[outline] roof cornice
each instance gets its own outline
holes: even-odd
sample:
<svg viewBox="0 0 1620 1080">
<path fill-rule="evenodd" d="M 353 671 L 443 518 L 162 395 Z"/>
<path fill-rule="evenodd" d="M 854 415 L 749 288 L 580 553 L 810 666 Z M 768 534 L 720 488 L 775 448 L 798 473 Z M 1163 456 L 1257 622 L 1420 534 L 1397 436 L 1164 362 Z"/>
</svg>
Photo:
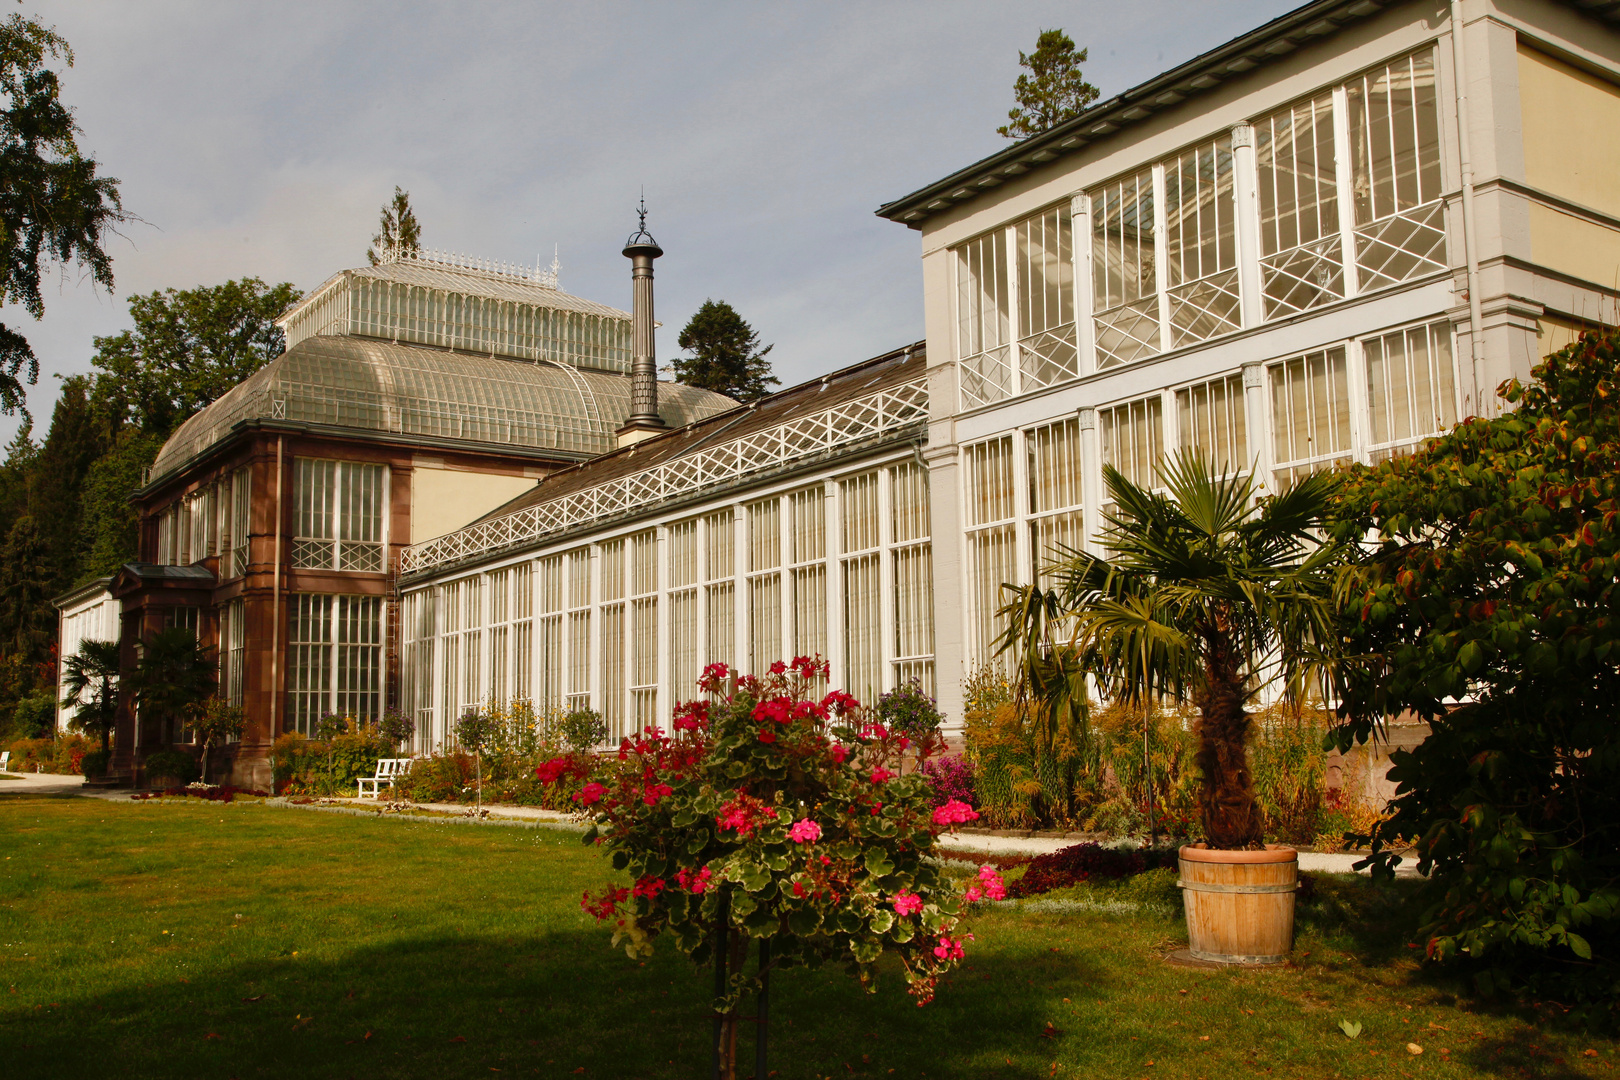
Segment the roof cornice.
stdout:
<svg viewBox="0 0 1620 1080">
<path fill-rule="evenodd" d="M 965 203 L 1011 179 L 1046 166 L 1071 153 L 1238 76 L 1275 61 L 1305 45 L 1331 37 L 1345 27 L 1403 4 L 1408 0 L 1312 0 L 1302 6 L 1099 104 L 1044 132 L 1031 136 L 917 191 L 881 206 L 876 215 L 917 229 L 930 216 Z M 1613 27 L 1620 27 L 1620 0 L 1554 0 Z"/>
<path fill-rule="evenodd" d="M 1344 27 L 1406 2 L 1402 0 L 1314 0 L 1187 62 L 1085 110 L 1081 114 L 1046 131 L 1027 138 L 923 188 L 878 208 L 877 215 L 918 229 L 927 217 L 967 202 L 1009 180 L 1051 164 L 1058 159 L 1238 76 L 1274 61 L 1307 44 L 1329 37 Z"/>
</svg>

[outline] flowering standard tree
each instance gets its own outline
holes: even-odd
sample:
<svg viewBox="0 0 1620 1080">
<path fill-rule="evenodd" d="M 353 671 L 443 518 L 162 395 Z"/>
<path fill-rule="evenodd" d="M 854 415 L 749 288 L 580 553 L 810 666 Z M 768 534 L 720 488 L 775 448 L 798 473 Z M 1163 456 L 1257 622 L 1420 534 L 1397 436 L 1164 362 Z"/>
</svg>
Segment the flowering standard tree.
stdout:
<svg viewBox="0 0 1620 1080">
<path fill-rule="evenodd" d="M 715 1074 L 734 1078 L 739 1005 L 749 993 L 759 993 L 757 1064 L 763 1077 L 766 992 L 770 970 L 838 961 L 872 990 L 874 965 L 885 950 L 900 955 L 910 993 L 923 1005 L 932 999 L 939 976 L 959 963 L 970 935 L 958 931 L 963 902 L 1006 895 L 992 868 L 962 890 L 927 859 L 941 832 L 978 815 L 959 801 L 935 808 L 929 781 L 921 775 L 898 776 L 898 761 L 911 742 L 870 720 L 856 699 L 838 690 L 816 700 L 809 689 L 828 672 L 819 659 L 797 658 L 790 665 L 777 662 L 765 677 L 735 676 L 720 664 L 706 669 L 699 685 L 709 698 L 677 706 L 670 736 L 653 730 L 622 742 L 614 764 L 575 798 L 596 819 L 584 842 L 606 846 L 615 869 L 627 872 L 632 882 L 585 894 L 584 909 L 615 926 L 613 942 L 633 957 L 650 953 L 656 936 L 667 933 L 696 964 L 716 963 Z M 759 941 L 759 964 L 752 977 L 742 971 L 750 940 Z M 563 772 L 542 766 L 540 777 Z"/>
</svg>

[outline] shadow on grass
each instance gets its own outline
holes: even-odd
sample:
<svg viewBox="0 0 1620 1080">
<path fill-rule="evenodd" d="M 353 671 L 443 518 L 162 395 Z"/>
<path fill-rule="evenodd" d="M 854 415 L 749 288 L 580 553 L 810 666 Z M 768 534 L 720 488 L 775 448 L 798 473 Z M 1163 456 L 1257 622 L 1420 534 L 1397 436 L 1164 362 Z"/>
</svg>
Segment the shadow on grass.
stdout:
<svg viewBox="0 0 1620 1080">
<path fill-rule="evenodd" d="M 703 1077 L 709 1069 L 708 971 L 696 970 L 665 941 L 653 957 L 637 962 L 609 950 L 602 932 L 585 931 L 516 939 L 460 938 L 404 939 L 384 947 L 355 951 L 338 962 L 311 961 L 288 945 L 281 955 L 239 960 L 181 979 L 87 993 L 26 1011 L 0 1009 L 0 1044 L 6 1048 L 6 1075 L 17 1077 L 486 1077 L 506 1073 L 547 1076 Z M 907 994 L 898 968 L 883 967 L 878 995 L 868 996 L 840 970 L 787 970 L 772 977 L 771 1069 L 783 1078 L 822 1076 L 1045 1076 L 1040 1039 L 1047 1018 L 1037 995 L 1018 993 L 1031 978 L 1074 994 L 1095 993 L 1106 977 L 1072 955 L 1061 960 L 981 958 L 921 1010 Z M 738 1057 L 752 1066 L 752 1034 L 746 1034 Z"/>
</svg>

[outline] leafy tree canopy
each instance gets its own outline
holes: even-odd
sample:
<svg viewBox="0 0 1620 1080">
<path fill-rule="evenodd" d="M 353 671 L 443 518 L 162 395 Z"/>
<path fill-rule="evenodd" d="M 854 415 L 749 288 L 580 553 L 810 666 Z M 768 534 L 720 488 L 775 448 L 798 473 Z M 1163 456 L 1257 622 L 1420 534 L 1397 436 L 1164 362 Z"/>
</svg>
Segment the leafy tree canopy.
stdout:
<svg viewBox="0 0 1620 1080">
<path fill-rule="evenodd" d="M 1350 473 L 1335 530 L 1347 542 L 1376 537 L 1339 586 L 1352 648 L 1362 656 L 1343 694 L 1340 746 L 1368 738 L 1386 717 L 1409 711 L 1429 721 L 1433 733 L 1413 751 L 1395 751 L 1390 777 L 1399 784 L 1389 818 L 1373 831 L 1375 871 L 1391 869 L 1402 837 L 1415 840 L 1420 871 L 1430 874 L 1430 909 L 1424 933 L 1431 958 L 1471 958 L 1486 989 L 1530 971 L 1558 980 L 1559 999 L 1585 989 L 1610 996 L 1620 984 L 1620 744 L 1613 709 L 1620 691 L 1620 333 L 1586 337 L 1535 367 L 1531 384 L 1507 383 L 1500 393 L 1519 408 L 1494 419 L 1466 421 L 1418 453 Z"/>
<path fill-rule="evenodd" d="M 997 128 L 998 134 L 1011 139 L 1020 139 L 1043 132 L 1077 115 L 1100 95 L 1098 89 L 1084 79 L 1080 66 L 1088 60 L 1088 49 L 1076 50 L 1074 43 L 1062 29 L 1041 30 L 1035 51 L 1029 54 L 1019 53 L 1019 64 L 1029 71 L 1018 76 L 1013 90 L 1019 105 L 1008 112 L 1009 124 Z"/>
<path fill-rule="evenodd" d="M 774 346 L 760 348 L 758 335 L 729 303 L 707 299 L 681 331 L 677 344 L 692 355 L 673 359 L 676 381 L 727 395 L 746 403 L 765 397 L 779 380 L 772 375 L 766 357 Z"/>
<path fill-rule="evenodd" d="M 70 67 L 74 59 L 66 40 L 37 22 L 14 14 L 0 24 L 0 261 L 0 303 L 20 305 L 37 320 L 45 312 L 40 285 L 42 264 L 78 264 L 96 284 L 111 290 L 114 276 L 103 244 L 115 225 L 129 219 L 122 208 L 116 179 L 98 174 L 98 163 L 82 154 L 75 137 L 80 133 L 70 110 L 60 101 L 58 75 L 45 65 L 55 59 Z M 38 378 L 38 362 L 24 335 L 0 323 L 0 411 L 8 415 L 24 407 L 23 383 L 33 384 Z"/>
<path fill-rule="evenodd" d="M 132 422 L 148 433 L 166 438 L 187 417 L 209 404 L 284 351 L 284 334 L 273 322 L 301 297 L 298 289 L 288 282 L 268 287 L 261 279 L 251 277 L 187 290 L 168 289 L 130 298 L 129 305 L 135 328 L 94 340 L 97 351 L 91 362 L 105 375 L 98 380 L 98 398 L 121 420 Z"/>
<path fill-rule="evenodd" d="M 379 231 L 372 239 L 372 245 L 367 252 L 368 263 L 374 266 L 379 264 L 382 253 L 396 248 L 400 250 L 414 252 L 420 250 L 420 227 L 409 200 L 409 193 L 396 186 L 391 200 L 383 206 L 380 214 Z"/>
</svg>

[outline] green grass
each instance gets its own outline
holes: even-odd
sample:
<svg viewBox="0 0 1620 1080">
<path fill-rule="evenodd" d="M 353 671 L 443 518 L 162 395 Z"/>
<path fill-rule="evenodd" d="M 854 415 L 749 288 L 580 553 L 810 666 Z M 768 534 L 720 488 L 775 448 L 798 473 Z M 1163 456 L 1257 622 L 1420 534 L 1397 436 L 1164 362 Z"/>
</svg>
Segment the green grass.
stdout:
<svg viewBox="0 0 1620 1080">
<path fill-rule="evenodd" d="M 358 818 L 247 804 L 155 803 L 126 805 L 0 793 L 0 1073 L 9 1078 L 130 1077 L 703 1077 L 708 1073 L 707 972 L 693 970 L 667 942 L 646 962 L 628 960 L 578 907 L 579 892 L 604 876 L 604 862 L 564 831 Z M 1540 1027 L 1532 1014 L 1471 1008 L 1452 984 L 1426 976 L 1397 935 L 1394 899 L 1357 880 L 1327 881 L 1324 901 L 1303 915 L 1294 965 L 1274 971 L 1195 971 L 1165 965 L 1162 955 L 1185 942 L 1181 921 L 1147 891 L 1068 890 L 1033 908 L 1004 907 L 974 915 L 971 958 L 928 1008 L 917 1009 L 892 971 L 871 997 L 838 971 L 780 973 L 773 983 L 772 1067 L 783 1077 L 1320 1077 L 1607 1076 L 1616 1043 Z M 1352 1042 L 1337 1029 L 1341 1017 L 1361 1021 L 1364 1033 Z"/>
</svg>

